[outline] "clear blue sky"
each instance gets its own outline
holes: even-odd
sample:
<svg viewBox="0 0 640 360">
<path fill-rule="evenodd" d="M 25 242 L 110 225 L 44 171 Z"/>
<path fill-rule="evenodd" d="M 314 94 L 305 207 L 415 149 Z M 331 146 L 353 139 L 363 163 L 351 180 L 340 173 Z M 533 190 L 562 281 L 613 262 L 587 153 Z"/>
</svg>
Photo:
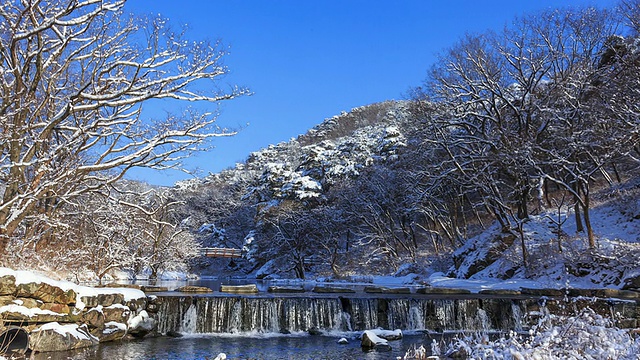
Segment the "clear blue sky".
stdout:
<svg viewBox="0 0 640 360">
<path fill-rule="evenodd" d="M 199 167 L 202 175 L 219 171 L 247 158 L 250 152 L 297 136 L 327 118 L 356 107 L 391 99 L 401 99 L 409 88 L 420 84 L 439 51 L 451 45 L 466 32 L 476 33 L 489 29 L 499 29 L 519 15 L 549 8 L 586 5 L 612 6 L 613 0 L 400 0 L 391 1 L 365 0 L 229 0 L 225 1 L 203 0 L 129 0 L 126 8 L 131 12 L 145 14 L 161 14 L 177 27 L 189 23 L 189 37 L 195 39 L 221 39 L 231 50 L 224 61 L 232 73 L 222 80 L 227 83 L 247 86 L 255 94 L 223 103 L 218 123 L 225 127 L 244 127 L 237 136 L 213 140 L 214 150 L 196 155 L 186 163 L 189 168 Z M 170 185 L 189 176 L 183 173 L 136 171 L 128 177 L 160 185 Z"/>
</svg>

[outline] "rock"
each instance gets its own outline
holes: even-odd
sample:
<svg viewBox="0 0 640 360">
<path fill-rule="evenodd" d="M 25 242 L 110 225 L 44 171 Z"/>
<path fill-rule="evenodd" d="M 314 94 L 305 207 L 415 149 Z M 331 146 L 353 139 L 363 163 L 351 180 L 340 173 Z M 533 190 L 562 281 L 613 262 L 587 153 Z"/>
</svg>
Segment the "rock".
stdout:
<svg viewBox="0 0 640 360">
<path fill-rule="evenodd" d="M 16 297 L 25 297 L 40 300 L 46 303 L 75 304 L 76 300 L 76 293 L 72 289 L 64 290 L 58 287 L 43 282 L 39 283 L 30 282 L 30 283 L 18 284 L 16 288 Z"/>
<path fill-rule="evenodd" d="M 54 303 L 42 303 L 37 307 L 43 310 L 47 310 L 52 311 L 58 313 L 70 314 L 71 313 L 71 309 L 68 305 L 64 304 Z"/>
<path fill-rule="evenodd" d="M 565 291 L 561 289 L 553 289 L 545 288 L 541 289 L 529 288 L 521 288 L 521 293 L 525 295 L 539 296 L 558 297 L 565 295 Z"/>
<path fill-rule="evenodd" d="M 288 286 L 290 287 L 282 286 L 269 286 L 268 288 L 268 292 L 273 293 L 304 293 L 305 291 L 303 287 L 301 286 Z"/>
<path fill-rule="evenodd" d="M 104 329 L 100 330 L 101 329 L 96 329 L 92 334 L 96 336 L 99 340 L 99 342 L 107 342 L 119 340 L 123 338 L 127 333 L 127 327 L 124 323 L 110 322 L 105 324 Z"/>
<path fill-rule="evenodd" d="M 183 337 L 183 334 L 180 333 L 176 331 L 168 331 L 166 334 L 166 336 L 170 337 L 179 338 Z"/>
<path fill-rule="evenodd" d="M 345 345 L 349 343 L 349 342 L 346 338 L 342 337 L 344 338 L 340 338 L 337 342 L 338 344 Z"/>
<path fill-rule="evenodd" d="M 571 297 L 591 297 L 595 296 L 595 291 L 592 289 L 572 288 L 566 289 L 566 293 Z"/>
<path fill-rule="evenodd" d="M 44 302 L 29 298 L 17 298 L 12 302 L 15 304 L 23 306 L 30 309 L 35 308 L 40 308 L 41 305 L 45 303 L 42 303 Z"/>
<path fill-rule="evenodd" d="M 0 277 L 0 295 L 14 295 L 16 291 L 15 277 L 12 275 L 5 275 Z"/>
<path fill-rule="evenodd" d="M 127 306 L 122 305 L 118 304 L 113 305 L 109 306 L 102 309 L 104 316 L 104 322 L 113 322 L 124 323 L 130 317 L 131 311 Z"/>
<path fill-rule="evenodd" d="M 466 349 L 462 347 L 457 347 L 459 348 L 452 349 L 448 351 L 445 355 L 446 360 L 447 359 L 452 359 L 456 360 L 460 359 L 460 360 L 469 358 L 469 355 Z"/>
<path fill-rule="evenodd" d="M 636 276 L 625 279 L 624 285 L 622 286 L 622 290 L 640 289 L 640 275 Z"/>
<path fill-rule="evenodd" d="M 92 308 L 83 314 L 82 318 L 83 322 L 89 326 L 89 328 L 99 329 L 100 330 L 104 329 L 105 320 L 105 316 L 101 308 Z"/>
<path fill-rule="evenodd" d="M 631 299 L 639 299 L 640 297 L 640 293 L 634 291 L 626 290 L 622 290 L 612 289 L 606 288 L 608 289 L 602 289 L 602 293 L 601 291 L 602 296 L 600 297 L 608 298 Z"/>
<path fill-rule="evenodd" d="M 322 335 L 323 334 L 321 330 L 315 327 L 313 327 L 308 330 L 309 335 L 316 336 Z"/>
<path fill-rule="evenodd" d="M 29 308 L 15 304 L 11 304 L 0 307 L 0 313 L 3 320 L 7 322 L 20 323 L 36 323 L 59 322 L 69 322 L 70 320 L 68 314 L 63 314 L 37 308 Z"/>
<path fill-rule="evenodd" d="M 81 300 L 85 305 L 85 306 L 90 308 L 99 306 L 108 307 L 114 304 L 124 304 L 124 295 L 120 293 L 113 293 L 109 294 L 100 294 L 93 296 L 82 296 Z"/>
<path fill-rule="evenodd" d="M 147 306 L 147 298 L 145 297 L 140 297 L 142 298 L 138 298 L 127 301 L 125 305 L 133 311 L 145 310 Z"/>
<path fill-rule="evenodd" d="M 99 286 L 101 287 L 114 288 L 128 288 L 140 290 L 142 289 L 142 286 L 137 284 L 126 284 L 114 283 L 110 283 L 103 286 Z"/>
<path fill-rule="evenodd" d="M 213 290 L 207 287 L 195 286 L 184 286 L 179 288 L 175 289 L 176 292 L 198 293 L 206 293 L 213 292 Z"/>
<path fill-rule="evenodd" d="M 320 286 L 316 286 L 312 291 L 316 293 L 355 293 L 355 290 L 353 289 L 342 287 L 332 287 Z"/>
<path fill-rule="evenodd" d="M 227 293 L 242 294 L 254 294 L 258 293 L 258 289 L 256 285 L 254 284 L 250 284 L 248 285 L 221 285 L 220 291 L 223 292 Z"/>
<path fill-rule="evenodd" d="M 387 340 L 378 337 L 373 331 L 367 330 L 362 334 L 361 347 L 365 350 L 371 349 L 375 349 L 377 351 L 381 351 L 385 352 L 387 351 L 391 351 L 391 348 Z"/>
<path fill-rule="evenodd" d="M 6 296 L 0 296 L 0 306 L 8 305 L 10 304 L 14 304 L 16 299 L 14 296 L 8 295 Z"/>
<path fill-rule="evenodd" d="M 471 292 L 467 289 L 459 289 L 439 287 L 423 287 L 425 288 L 420 288 L 415 291 L 419 294 L 424 294 L 445 295 L 455 295 L 470 294 Z"/>
<path fill-rule="evenodd" d="M 156 286 L 144 285 L 146 286 L 142 286 L 140 290 L 141 290 L 146 293 L 147 292 L 169 292 L 168 287 L 160 286 Z"/>
<path fill-rule="evenodd" d="M 386 340 L 391 341 L 399 340 L 403 338 L 403 334 L 401 330 L 397 329 L 393 331 L 389 330 L 377 329 L 373 329 L 375 330 L 368 330 L 373 333 L 377 336 L 381 338 Z"/>
<path fill-rule="evenodd" d="M 143 337 L 147 334 L 155 330 L 157 326 L 157 323 L 155 319 L 151 318 L 145 310 L 141 310 L 139 314 L 129 319 L 127 323 L 128 327 L 128 333 L 133 335 L 135 337 Z"/>
<path fill-rule="evenodd" d="M 411 292 L 410 288 L 407 287 L 393 288 L 374 286 L 367 286 L 364 288 L 364 292 L 369 293 L 373 293 L 394 294 L 410 294 Z"/>
<path fill-rule="evenodd" d="M 90 333 L 85 325 L 79 326 L 75 324 L 61 325 L 56 322 L 52 322 L 44 325 L 37 329 L 31 332 L 29 348 L 33 351 L 43 352 L 62 351 L 82 348 L 96 345 L 100 340 Z"/>
<path fill-rule="evenodd" d="M 226 360 L 227 358 L 226 354 L 224 353 L 219 353 L 214 360 Z"/>
<path fill-rule="evenodd" d="M 512 296 L 521 295 L 521 293 L 519 290 L 503 289 L 484 289 L 479 292 L 479 294 L 487 295 L 506 296 Z"/>
</svg>

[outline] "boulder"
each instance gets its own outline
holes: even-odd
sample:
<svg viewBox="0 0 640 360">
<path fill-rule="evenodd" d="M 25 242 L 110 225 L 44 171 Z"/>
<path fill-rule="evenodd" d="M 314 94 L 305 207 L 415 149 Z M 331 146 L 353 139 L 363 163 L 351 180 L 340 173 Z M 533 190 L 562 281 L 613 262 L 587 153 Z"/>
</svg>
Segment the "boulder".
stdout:
<svg viewBox="0 0 640 360">
<path fill-rule="evenodd" d="M 399 340 L 403 338 L 403 334 L 401 330 L 399 329 L 393 330 L 376 329 L 372 329 L 374 330 L 367 330 L 373 333 L 377 336 L 381 338 L 386 340 L 391 341 Z"/>
<path fill-rule="evenodd" d="M 10 304 L 14 304 L 15 297 L 10 295 L 5 295 L 7 296 L 0 296 L 0 306 L 8 305 Z"/>
<path fill-rule="evenodd" d="M 0 276 L 0 295 L 14 295 L 16 291 L 15 277 L 12 275 L 3 275 L 5 276 Z"/>
<path fill-rule="evenodd" d="M 38 307 L 39 308 L 43 310 L 47 310 L 52 311 L 58 313 L 70 314 L 71 313 L 71 309 L 68 304 L 52 303 L 40 303 Z"/>
<path fill-rule="evenodd" d="M 97 308 L 91 308 L 88 312 L 83 313 L 82 317 L 82 321 L 89 326 L 89 328 L 102 330 L 104 328 L 105 320 L 105 316 L 103 312 L 101 307 Z"/>
<path fill-rule="evenodd" d="M 139 297 L 141 298 L 137 298 L 127 301 L 125 305 L 126 306 L 128 307 L 133 311 L 145 310 L 147 306 L 147 298 L 145 297 Z"/>
<path fill-rule="evenodd" d="M 40 308 L 41 305 L 45 303 L 42 303 L 44 302 L 29 298 L 17 298 L 12 302 L 15 304 L 23 306 L 30 309 L 35 308 Z"/>
<path fill-rule="evenodd" d="M 75 324 L 60 325 L 56 322 L 52 322 L 44 325 L 32 331 L 30 335 L 29 347 L 33 351 L 41 352 L 62 351 L 89 347 L 97 344 L 100 341 L 88 331 L 86 325 L 79 326 Z"/>
<path fill-rule="evenodd" d="M 375 349 L 377 351 L 391 351 L 391 348 L 387 340 L 378 337 L 373 331 L 367 330 L 362 334 L 361 343 L 361 347 L 365 350 Z"/>
<path fill-rule="evenodd" d="M 319 336 L 323 334 L 323 332 L 319 329 L 317 327 L 313 327 L 308 330 L 309 335 L 315 336 Z"/>
<path fill-rule="evenodd" d="M 124 323 L 129 319 L 131 312 L 130 308 L 126 306 L 119 304 L 115 304 L 110 306 L 102 308 L 102 311 L 104 315 L 104 322 L 113 322 Z"/>
<path fill-rule="evenodd" d="M 100 343 L 105 342 L 114 341 L 122 339 L 127 333 L 127 326 L 122 323 L 113 322 L 109 322 L 104 324 L 104 329 L 96 329 L 91 333 L 98 338 Z"/>
<path fill-rule="evenodd" d="M 18 284 L 16 288 L 16 296 L 37 299 L 46 303 L 75 304 L 76 300 L 76 295 L 75 291 L 71 289 L 67 290 L 64 290 L 58 287 L 43 282 L 39 283 L 33 282 L 29 283 Z"/>
<path fill-rule="evenodd" d="M 59 322 L 69 322 L 70 320 L 68 314 L 57 313 L 49 310 L 44 310 L 37 308 L 27 308 L 27 307 L 15 304 L 11 304 L 0 307 L 0 314 L 4 321 L 16 323 L 36 323 Z"/>
<path fill-rule="evenodd" d="M 133 335 L 135 337 L 143 337 L 147 334 L 153 331 L 157 328 L 157 323 L 155 319 L 151 318 L 145 310 L 141 310 L 139 314 L 129 319 L 127 323 L 128 327 L 128 333 Z"/>
<path fill-rule="evenodd" d="M 248 285 L 221 285 L 220 291 L 223 292 L 227 293 L 242 294 L 254 294 L 258 293 L 258 289 L 256 285 L 254 284 L 250 284 Z"/>
<path fill-rule="evenodd" d="M 336 342 L 341 345 L 345 345 L 349 343 L 349 342 L 346 338 L 342 337 L 344 338 L 341 338 Z"/>
<path fill-rule="evenodd" d="M 124 295 L 121 293 L 111 293 L 107 294 L 107 293 L 89 296 L 81 296 L 81 300 L 85 305 L 85 306 L 90 308 L 100 306 L 106 307 L 110 306 L 114 304 L 124 304 Z"/>
<path fill-rule="evenodd" d="M 175 289 L 176 292 L 198 293 L 206 293 L 213 292 L 213 290 L 207 287 L 197 286 L 184 286 L 179 288 Z"/>
</svg>

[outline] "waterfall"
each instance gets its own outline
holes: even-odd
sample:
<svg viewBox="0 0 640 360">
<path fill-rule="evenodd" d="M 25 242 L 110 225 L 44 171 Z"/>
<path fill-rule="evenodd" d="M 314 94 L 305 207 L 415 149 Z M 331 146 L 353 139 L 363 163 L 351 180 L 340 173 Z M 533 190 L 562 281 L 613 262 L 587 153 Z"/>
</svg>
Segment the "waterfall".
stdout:
<svg viewBox="0 0 640 360">
<path fill-rule="evenodd" d="M 325 331 L 359 331 L 376 328 L 411 330 L 428 330 L 437 332 L 466 330 L 495 331 L 522 330 L 523 311 L 526 307 L 526 300 L 494 299 L 439 299 L 417 298 L 357 298 L 335 297 L 324 298 L 308 297 L 254 297 L 169 296 L 161 298 L 158 315 L 158 332 L 178 331 L 184 333 L 243 333 L 247 332 L 274 333 L 303 332 L 315 328 Z"/>
<path fill-rule="evenodd" d="M 198 319 L 196 306 L 191 304 L 185 313 L 182 319 L 180 327 L 179 332 L 184 333 L 195 333 L 197 329 L 197 319 Z"/>
<path fill-rule="evenodd" d="M 425 329 L 425 325 L 423 313 L 419 307 L 414 305 L 409 308 L 408 319 L 408 325 L 407 330 L 421 330 Z"/>
</svg>

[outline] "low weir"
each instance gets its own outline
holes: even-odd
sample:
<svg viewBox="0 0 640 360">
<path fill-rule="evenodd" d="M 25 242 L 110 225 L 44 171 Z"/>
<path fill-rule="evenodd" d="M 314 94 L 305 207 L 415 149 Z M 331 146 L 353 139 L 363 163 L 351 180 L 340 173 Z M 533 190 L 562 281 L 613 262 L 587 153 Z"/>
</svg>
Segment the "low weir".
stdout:
<svg viewBox="0 0 640 360">
<path fill-rule="evenodd" d="M 510 298 L 474 296 L 459 298 L 449 298 L 422 296 L 390 297 L 352 296 L 333 296 L 323 297 L 221 296 L 159 296 L 158 319 L 160 333 L 177 332 L 194 334 L 203 333 L 241 333 L 245 332 L 276 333 L 300 332 L 315 329 L 323 331 L 359 331 L 375 328 L 395 329 L 438 332 L 459 331 L 525 331 L 548 313 L 567 315 L 576 314 L 582 309 L 589 307 L 597 312 L 616 320 L 619 327 L 637 327 L 640 316 L 640 310 L 636 301 L 590 298 L 549 299 L 545 297 L 520 297 Z"/>
</svg>

